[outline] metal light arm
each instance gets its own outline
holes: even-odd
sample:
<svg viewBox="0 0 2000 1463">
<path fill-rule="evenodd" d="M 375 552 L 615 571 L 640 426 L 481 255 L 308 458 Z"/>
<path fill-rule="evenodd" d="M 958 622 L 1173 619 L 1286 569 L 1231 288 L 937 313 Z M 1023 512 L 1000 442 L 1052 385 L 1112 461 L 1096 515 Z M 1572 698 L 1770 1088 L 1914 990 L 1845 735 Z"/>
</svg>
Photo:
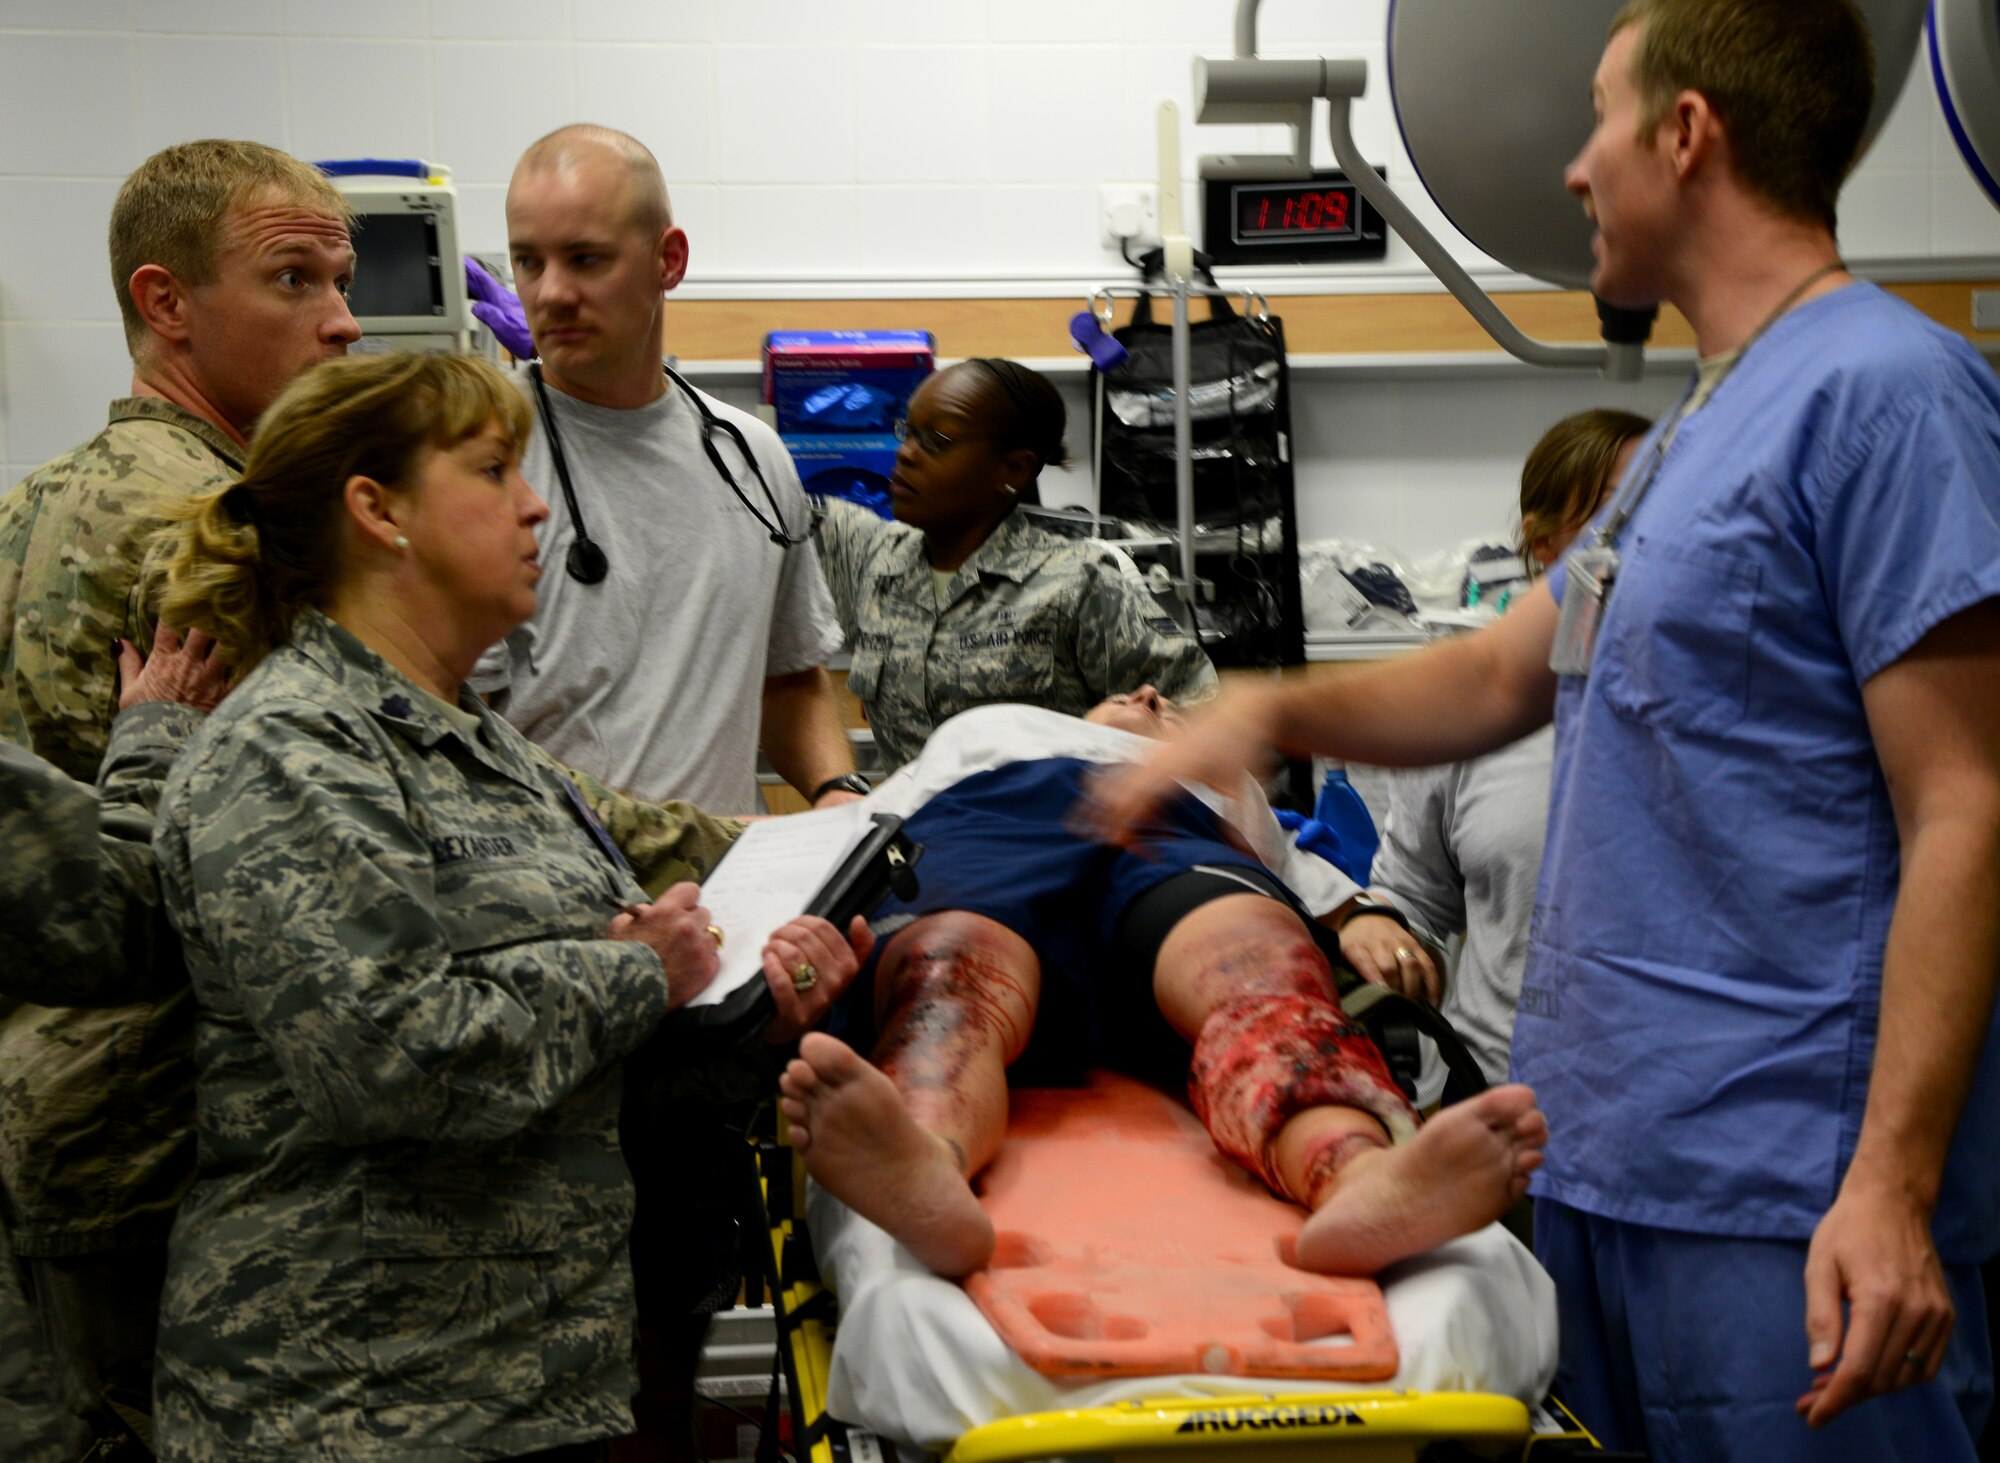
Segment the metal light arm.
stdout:
<svg viewBox="0 0 2000 1463">
<path fill-rule="evenodd" d="M 1352 90 L 1329 95 L 1329 137 L 1335 157 L 1346 177 L 1409 245 L 1414 253 L 1502 348 L 1525 362 L 1538 366 L 1600 369 L 1609 380 L 1637 380 L 1642 372 L 1643 352 L 1639 345 L 1558 345 L 1537 340 L 1522 332 L 1362 157 L 1351 136 L 1349 105 L 1365 81 L 1365 61 L 1328 62 L 1329 70 L 1352 68 L 1355 73 Z M 1332 78 L 1335 88 L 1350 79 L 1344 75 Z"/>
</svg>

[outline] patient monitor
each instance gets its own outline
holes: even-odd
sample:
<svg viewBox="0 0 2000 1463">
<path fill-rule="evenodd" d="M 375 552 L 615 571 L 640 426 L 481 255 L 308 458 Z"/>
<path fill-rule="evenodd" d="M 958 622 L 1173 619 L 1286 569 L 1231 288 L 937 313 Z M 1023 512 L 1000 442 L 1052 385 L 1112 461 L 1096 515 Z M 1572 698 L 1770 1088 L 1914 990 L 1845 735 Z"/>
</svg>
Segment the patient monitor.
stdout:
<svg viewBox="0 0 2000 1463">
<path fill-rule="evenodd" d="M 353 240 L 358 261 L 348 303 L 363 333 L 357 351 L 465 352 L 471 348 L 474 320 L 468 309 L 457 222 L 457 195 L 447 168 L 414 160 L 361 159 L 319 163 L 356 212 Z"/>
</svg>

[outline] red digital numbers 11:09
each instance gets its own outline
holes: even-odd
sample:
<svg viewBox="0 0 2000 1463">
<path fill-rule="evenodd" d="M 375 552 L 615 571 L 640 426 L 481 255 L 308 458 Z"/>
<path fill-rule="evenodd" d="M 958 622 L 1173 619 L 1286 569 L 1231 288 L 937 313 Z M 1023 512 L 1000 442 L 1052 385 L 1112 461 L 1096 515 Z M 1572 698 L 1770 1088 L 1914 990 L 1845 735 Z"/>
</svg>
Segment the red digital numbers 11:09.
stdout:
<svg viewBox="0 0 2000 1463">
<path fill-rule="evenodd" d="M 1307 233 L 1344 233 L 1352 230 L 1352 193 L 1345 188 L 1299 192 L 1270 190 L 1243 198 L 1239 216 L 1239 228 L 1243 236 Z"/>
</svg>

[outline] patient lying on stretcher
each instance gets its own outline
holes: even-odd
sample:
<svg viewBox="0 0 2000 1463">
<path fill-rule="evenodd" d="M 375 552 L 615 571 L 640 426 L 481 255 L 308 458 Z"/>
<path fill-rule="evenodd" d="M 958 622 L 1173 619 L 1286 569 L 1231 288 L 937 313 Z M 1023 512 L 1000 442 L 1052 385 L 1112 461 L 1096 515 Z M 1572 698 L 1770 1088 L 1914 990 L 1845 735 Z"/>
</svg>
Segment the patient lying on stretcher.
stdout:
<svg viewBox="0 0 2000 1463">
<path fill-rule="evenodd" d="M 1150 688 L 1103 703 L 1082 720 L 1021 706 L 979 708 L 939 727 L 922 756 L 873 795 L 924 847 L 917 900 L 884 906 L 877 927 L 895 930 L 835 1012 L 834 1034 L 809 1034 L 781 1079 L 782 1104 L 808 1172 L 831 1194 L 891 1234 L 937 1274 L 961 1277 L 989 1261 L 995 1235 L 970 1182 L 993 1157 L 1006 1127 L 1009 1070 L 1022 1085 L 1064 1085 L 1099 1064 L 1185 1088 L 1219 1150 L 1310 1213 L 1296 1243 L 1296 1262 L 1320 1273 L 1367 1275 L 1492 1222 L 1524 1191 L 1548 1134 L 1528 1088 L 1495 1088 L 1423 1122 L 1393 1082 L 1373 1042 L 1340 1012 L 1331 968 L 1304 923 L 1341 907 L 1357 888 L 1330 866 L 1289 846 L 1255 790 L 1232 802 L 1190 794 L 1164 813 L 1139 852 L 1106 847 L 1070 831 L 1067 817 L 1092 764 L 1129 757 L 1149 737 L 1176 735 L 1178 714 Z"/>
</svg>

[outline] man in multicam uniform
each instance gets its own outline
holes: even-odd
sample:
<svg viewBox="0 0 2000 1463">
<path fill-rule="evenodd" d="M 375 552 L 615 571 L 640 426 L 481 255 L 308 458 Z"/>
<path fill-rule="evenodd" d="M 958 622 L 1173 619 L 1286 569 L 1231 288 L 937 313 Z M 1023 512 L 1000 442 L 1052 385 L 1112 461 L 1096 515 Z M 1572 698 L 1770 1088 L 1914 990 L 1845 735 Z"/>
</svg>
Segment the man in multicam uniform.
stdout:
<svg viewBox="0 0 2000 1463">
<path fill-rule="evenodd" d="M 32 748 L 75 779 L 95 779 L 115 707 L 113 637 L 150 644 L 150 619 L 139 590 L 142 563 L 167 507 L 235 478 L 255 419 L 286 381 L 359 337 L 343 297 L 353 260 L 341 197 L 313 168 L 253 143 L 195 142 L 167 149 L 144 162 L 122 188 L 110 219 L 110 263 L 135 369 L 131 395 L 112 404 L 108 426 L 94 438 L 31 474 L 0 502 L 0 737 Z M 80 1012 L 0 1000 L 0 1170 L 16 1204 L 14 1237 L 65 1369 L 72 1405 L 91 1412 L 101 1433 L 117 1435 L 103 1399 L 146 1436 L 154 1313 L 167 1230 L 192 1168 L 193 1144 L 186 1122 L 158 1120 L 191 1108 L 186 989 L 154 1003 Z"/>
</svg>

